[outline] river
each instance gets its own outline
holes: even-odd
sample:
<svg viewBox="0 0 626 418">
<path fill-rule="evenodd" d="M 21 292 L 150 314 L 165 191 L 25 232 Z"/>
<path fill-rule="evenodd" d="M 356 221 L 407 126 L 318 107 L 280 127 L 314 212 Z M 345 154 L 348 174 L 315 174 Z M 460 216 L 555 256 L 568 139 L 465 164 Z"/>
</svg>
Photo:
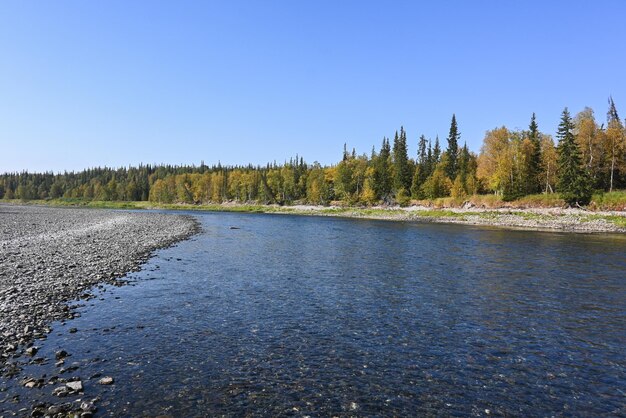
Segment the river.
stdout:
<svg viewBox="0 0 626 418">
<path fill-rule="evenodd" d="M 63 376 L 81 375 L 88 396 L 100 396 L 97 416 L 204 416 L 208 415 L 295 416 L 421 416 L 426 415 L 605 416 L 626 414 L 626 239 L 622 236 L 517 231 L 469 226 L 280 215 L 217 213 L 195 213 L 204 231 L 170 248 L 161 250 L 140 271 L 127 275 L 130 286 L 108 287 L 76 309 L 81 316 L 64 324 L 53 324 L 53 331 L 40 346 L 40 356 L 53 358 L 56 349 L 70 352 L 64 367 L 78 366 Z M 5 396 L 20 395 L 20 400 L 4 406 L 17 408 L 36 399 L 45 400 L 51 389 L 27 389 L 5 383 Z M 52 362 L 24 367 L 24 375 L 59 374 Z M 115 385 L 97 385 L 98 376 L 113 376 Z"/>
</svg>

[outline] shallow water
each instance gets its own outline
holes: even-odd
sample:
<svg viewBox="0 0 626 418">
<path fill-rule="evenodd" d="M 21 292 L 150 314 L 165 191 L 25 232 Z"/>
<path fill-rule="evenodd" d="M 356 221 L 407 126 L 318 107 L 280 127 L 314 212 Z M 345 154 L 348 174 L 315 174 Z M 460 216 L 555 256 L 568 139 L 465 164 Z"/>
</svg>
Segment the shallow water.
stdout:
<svg viewBox="0 0 626 418">
<path fill-rule="evenodd" d="M 51 358 L 60 347 L 72 354 L 65 363 L 80 367 L 62 377 L 81 376 L 89 397 L 100 396 L 98 416 L 135 416 L 168 414 L 173 416 L 234 415 L 389 416 L 442 415 L 595 416 L 626 415 L 626 240 L 619 236 L 529 232 L 450 225 L 275 215 L 196 213 L 204 232 L 169 249 L 159 250 L 140 272 L 127 276 L 133 285 L 119 288 L 107 287 L 100 297 L 77 309 L 82 317 L 54 326 L 54 332 L 40 345 L 40 356 Z M 0 404 L 0 409 L 17 409 L 37 399 L 48 400 L 53 386 L 29 390 L 1 380 L 6 390 L 0 398 L 20 394 L 19 402 Z M 43 365 L 25 367 L 23 375 L 49 376 L 58 372 L 53 360 Z M 87 378 L 97 373 L 115 378 L 115 385 L 104 387 Z"/>
</svg>

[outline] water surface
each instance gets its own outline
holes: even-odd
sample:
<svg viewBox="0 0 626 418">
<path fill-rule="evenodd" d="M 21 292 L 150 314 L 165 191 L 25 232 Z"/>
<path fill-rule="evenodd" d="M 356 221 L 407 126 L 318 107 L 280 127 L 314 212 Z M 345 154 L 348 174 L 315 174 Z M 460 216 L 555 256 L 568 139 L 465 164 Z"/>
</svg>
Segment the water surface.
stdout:
<svg viewBox="0 0 626 418">
<path fill-rule="evenodd" d="M 196 213 L 204 232 L 156 255 L 141 271 L 128 276 L 134 286 L 108 289 L 100 298 L 79 309 L 82 316 L 64 325 L 58 324 L 39 352 L 45 356 L 62 347 L 72 354 L 65 366 L 75 362 L 79 369 L 63 376 L 80 375 L 90 396 L 101 395 L 99 416 L 295 415 L 415 416 L 420 415 L 605 416 L 626 414 L 626 241 L 620 236 L 513 231 L 465 226 L 276 215 Z M 115 377 L 115 385 L 105 388 L 86 378 L 97 373 Z M 22 401 L 51 393 L 49 389 L 10 389 L 21 393 Z M 25 374 L 54 374 L 58 369 L 52 363 L 25 369 Z"/>
</svg>

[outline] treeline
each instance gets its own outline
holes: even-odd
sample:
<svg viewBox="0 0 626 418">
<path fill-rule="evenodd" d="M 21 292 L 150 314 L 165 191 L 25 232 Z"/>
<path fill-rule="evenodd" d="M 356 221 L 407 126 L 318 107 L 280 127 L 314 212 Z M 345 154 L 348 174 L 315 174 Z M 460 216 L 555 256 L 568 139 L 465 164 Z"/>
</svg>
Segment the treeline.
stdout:
<svg viewBox="0 0 626 418">
<path fill-rule="evenodd" d="M 626 187 L 626 142 L 624 125 L 619 118 L 614 101 L 610 98 L 606 124 L 598 124 L 592 110 L 587 108 L 572 118 L 567 109 L 563 111 L 555 143 L 551 136 L 540 131 L 534 113 L 526 130 L 513 130 L 503 127 L 487 131 L 479 155 L 460 145 L 461 136 L 453 114 L 444 150 L 437 136 L 434 141 L 421 136 L 416 141 L 417 153 L 414 159 L 409 156 L 407 134 L 402 126 L 391 139 L 384 137 L 378 152 L 374 147 L 370 154 L 358 154 L 345 145 L 341 161 L 335 165 L 324 167 L 317 163 L 308 164 L 299 155 L 280 165 L 275 163 L 264 166 L 208 166 L 202 163 L 198 166 L 143 165 L 120 169 L 96 168 L 79 172 L 51 173 L 8 173 L 0 176 L 0 199 L 39 199 L 76 198 L 88 200 L 152 201 L 162 203 L 221 203 L 226 201 L 285 204 L 300 203 L 326 205 L 336 201 L 346 204 L 407 204 L 411 201 L 451 196 L 460 199 L 474 194 L 495 193 L 508 201 L 530 194 L 559 193 L 571 206 L 588 204 L 593 190 L 609 191 Z"/>
</svg>

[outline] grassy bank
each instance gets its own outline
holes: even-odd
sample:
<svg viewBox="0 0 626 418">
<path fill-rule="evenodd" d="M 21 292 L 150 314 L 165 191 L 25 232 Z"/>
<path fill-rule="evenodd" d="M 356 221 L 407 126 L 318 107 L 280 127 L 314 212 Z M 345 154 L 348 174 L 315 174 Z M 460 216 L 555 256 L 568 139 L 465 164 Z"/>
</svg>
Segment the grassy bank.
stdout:
<svg viewBox="0 0 626 418">
<path fill-rule="evenodd" d="M 430 200 L 422 200 L 414 201 L 411 203 L 438 208 L 455 208 L 471 206 L 488 209 L 514 208 L 518 209 L 541 208 L 561 208 L 566 206 L 564 201 L 560 198 L 559 194 L 554 193 L 552 194 L 540 194 L 528 195 L 512 201 L 504 201 L 501 196 L 492 194 L 486 195 L 475 195 L 462 198 L 455 198 L 449 197 Z M 592 211 L 626 211 L 626 191 L 616 191 L 612 192 L 594 192 L 590 205 L 586 208 Z"/>
<path fill-rule="evenodd" d="M 59 198 L 61 199 L 29 200 L 0 200 L 0 203 L 16 205 L 34 205 L 58 207 L 77 207 L 107 209 L 129 209 L 133 210 L 150 209 L 181 210 L 211 211 L 230 212 L 251 212 L 264 213 L 279 212 L 281 213 L 295 210 L 288 206 L 257 205 L 253 204 L 216 204 L 200 205 L 179 203 L 167 204 L 157 203 L 145 201 L 97 201 L 78 199 L 73 199 Z"/>
</svg>

